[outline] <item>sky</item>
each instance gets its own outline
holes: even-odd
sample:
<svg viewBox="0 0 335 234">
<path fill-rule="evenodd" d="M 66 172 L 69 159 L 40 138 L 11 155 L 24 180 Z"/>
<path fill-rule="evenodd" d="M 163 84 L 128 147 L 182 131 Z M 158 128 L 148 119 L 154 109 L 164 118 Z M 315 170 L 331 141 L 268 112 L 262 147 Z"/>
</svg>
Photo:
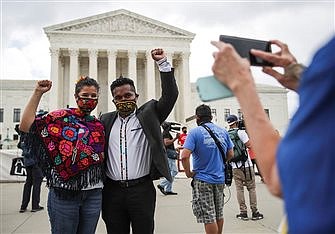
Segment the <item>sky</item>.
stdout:
<svg viewBox="0 0 335 234">
<path fill-rule="evenodd" d="M 191 44 L 190 69 L 190 76 L 191 82 L 195 82 L 198 77 L 205 76 L 212 74 L 211 68 L 213 61 L 212 53 L 216 50 L 210 43 L 211 40 L 217 40 L 220 34 L 244 37 L 265 40 L 278 39 L 288 44 L 291 51 L 301 63 L 308 65 L 315 51 L 332 37 L 334 33 L 334 1 L 199 1 L 162 1 L 158 0 L 152 1 L 45 1 L 38 0 L 32 1 L 7 1 L 1 0 L 1 79 L 50 79 L 50 64 L 49 43 L 43 28 L 49 26 L 103 13 L 119 9 L 125 9 L 197 34 Z M 256 82 L 273 85 L 278 85 L 274 80 L 261 72 L 259 68 L 252 68 Z M 294 110 L 297 105 L 296 95 L 289 92 L 289 111 Z"/>
</svg>

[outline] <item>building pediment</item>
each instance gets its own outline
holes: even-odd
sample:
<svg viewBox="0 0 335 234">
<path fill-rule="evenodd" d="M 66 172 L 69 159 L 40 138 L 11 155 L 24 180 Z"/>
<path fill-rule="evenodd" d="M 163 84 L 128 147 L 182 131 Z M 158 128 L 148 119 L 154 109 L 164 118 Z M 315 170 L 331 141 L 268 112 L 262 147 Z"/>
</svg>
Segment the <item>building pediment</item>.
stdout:
<svg viewBox="0 0 335 234">
<path fill-rule="evenodd" d="M 149 36 L 160 36 L 189 38 L 193 40 L 195 34 L 184 30 L 158 21 L 132 12 L 122 9 L 94 16 L 83 18 L 44 28 L 45 32 L 48 34 L 58 33 L 81 34 L 93 34 L 112 35 Z"/>
</svg>

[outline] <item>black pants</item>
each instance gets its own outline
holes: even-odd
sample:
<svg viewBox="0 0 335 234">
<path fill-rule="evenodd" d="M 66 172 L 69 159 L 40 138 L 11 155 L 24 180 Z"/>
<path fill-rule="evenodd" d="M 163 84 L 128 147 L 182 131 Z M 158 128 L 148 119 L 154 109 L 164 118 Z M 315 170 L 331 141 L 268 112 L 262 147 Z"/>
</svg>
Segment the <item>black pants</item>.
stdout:
<svg viewBox="0 0 335 234">
<path fill-rule="evenodd" d="M 21 209 L 26 209 L 28 205 L 30 200 L 31 191 L 32 189 L 32 209 L 35 209 L 39 207 L 40 199 L 40 189 L 43 178 L 42 170 L 36 165 L 32 166 L 30 166 L 26 167 L 27 177 L 24 185 L 22 201 L 21 205 Z"/>
<path fill-rule="evenodd" d="M 125 187 L 113 182 L 109 179 L 104 183 L 102 202 L 102 217 L 105 223 L 108 234 L 114 233 L 117 234 L 126 234 L 130 233 L 130 224 L 132 229 L 132 234 L 152 234 L 154 231 L 154 217 L 156 198 L 156 191 L 152 181 L 148 180 L 129 187 Z"/>
</svg>

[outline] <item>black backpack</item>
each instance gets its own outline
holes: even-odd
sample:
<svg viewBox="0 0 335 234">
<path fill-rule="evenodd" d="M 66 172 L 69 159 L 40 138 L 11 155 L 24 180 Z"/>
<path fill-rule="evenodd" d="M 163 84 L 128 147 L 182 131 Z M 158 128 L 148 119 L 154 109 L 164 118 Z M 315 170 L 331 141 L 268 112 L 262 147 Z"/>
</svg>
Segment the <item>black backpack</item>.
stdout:
<svg viewBox="0 0 335 234">
<path fill-rule="evenodd" d="M 234 145 L 234 155 L 230 162 L 236 162 L 234 163 L 241 162 L 246 162 L 248 158 L 248 155 L 245 144 L 241 141 L 238 135 L 238 130 L 240 129 L 229 129 L 228 131 L 230 138 L 232 141 Z"/>
</svg>

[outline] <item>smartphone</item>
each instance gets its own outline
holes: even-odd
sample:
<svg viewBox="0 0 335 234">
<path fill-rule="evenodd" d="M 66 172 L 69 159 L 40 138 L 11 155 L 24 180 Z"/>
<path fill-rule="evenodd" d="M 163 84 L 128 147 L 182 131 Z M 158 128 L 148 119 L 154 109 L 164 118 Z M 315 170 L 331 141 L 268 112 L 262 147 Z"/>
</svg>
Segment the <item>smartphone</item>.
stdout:
<svg viewBox="0 0 335 234">
<path fill-rule="evenodd" d="M 230 89 L 220 82 L 213 76 L 207 76 L 205 77 L 201 77 L 197 79 L 196 84 L 197 89 L 199 97 L 200 97 L 201 101 L 206 102 L 212 101 L 220 99 L 234 96 Z"/>
<path fill-rule="evenodd" d="M 271 48 L 271 44 L 269 41 L 265 41 L 252 39 L 237 37 L 224 35 L 220 35 L 219 40 L 232 45 L 240 56 L 249 60 L 251 66 L 273 66 L 273 64 L 269 62 L 259 58 L 251 54 L 249 50 L 254 49 L 262 50 L 266 52 L 272 52 Z"/>
</svg>

